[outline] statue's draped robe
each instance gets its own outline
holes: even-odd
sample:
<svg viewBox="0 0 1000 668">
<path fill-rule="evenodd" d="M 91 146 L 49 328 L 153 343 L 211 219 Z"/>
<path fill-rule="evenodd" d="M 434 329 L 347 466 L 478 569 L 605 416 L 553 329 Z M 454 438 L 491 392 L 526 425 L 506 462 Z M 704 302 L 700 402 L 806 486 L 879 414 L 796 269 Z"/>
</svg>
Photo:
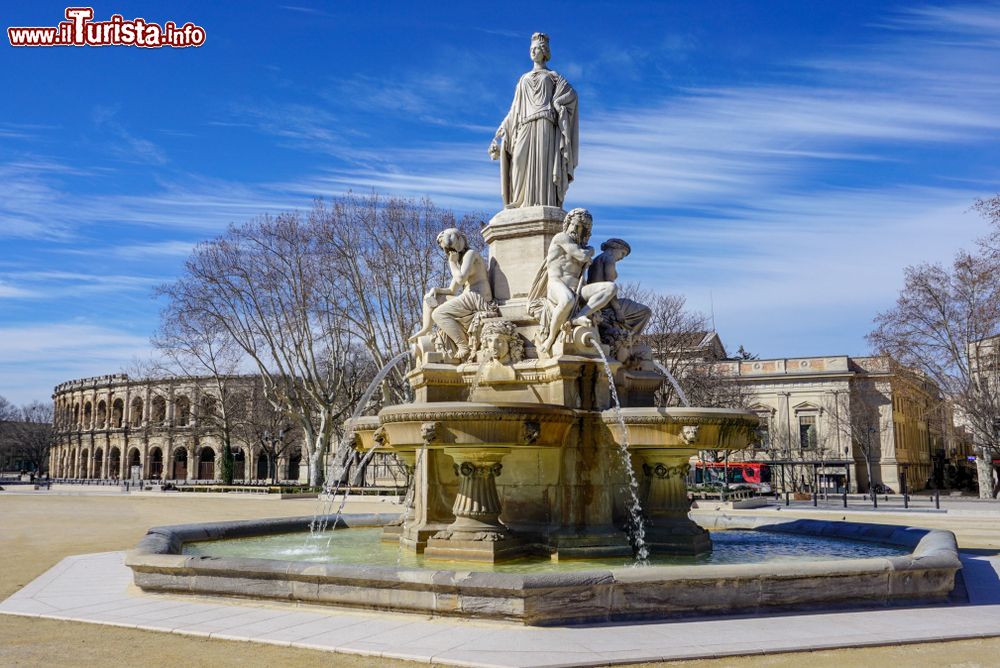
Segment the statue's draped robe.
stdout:
<svg viewBox="0 0 1000 668">
<path fill-rule="evenodd" d="M 519 80 L 511 107 L 501 126 L 504 138 L 501 159 L 501 190 L 505 208 L 543 205 L 561 207 L 578 161 L 579 142 L 577 96 L 570 84 L 560 75 L 550 70 L 534 70 L 523 75 Z"/>
</svg>

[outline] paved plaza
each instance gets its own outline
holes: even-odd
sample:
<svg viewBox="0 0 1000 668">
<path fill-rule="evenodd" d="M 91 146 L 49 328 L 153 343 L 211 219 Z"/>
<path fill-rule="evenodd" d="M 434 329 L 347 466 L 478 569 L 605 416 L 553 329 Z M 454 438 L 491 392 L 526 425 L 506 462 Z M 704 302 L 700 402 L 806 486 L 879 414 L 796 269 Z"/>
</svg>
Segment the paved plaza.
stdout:
<svg viewBox="0 0 1000 668">
<path fill-rule="evenodd" d="M 12 594 L 0 604 L 0 626 L 20 619 L 26 633 L 39 618 L 77 622 L 82 635 L 99 643 L 104 631 L 111 635 L 125 629 L 149 632 L 142 636 L 169 642 L 178 636 L 240 642 L 223 646 L 247 647 L 247 640 L 268 652 L 322 651 L 339 653 L 337 661 L 370 666 L 392 659 L 446 665 L 485 666 L 566 666 L 619 664 L 717 658 L 715 665 L 744 665 L 746 655 L 992 637 L 1000 634 L 1000 558 L 989 553 L 1000 536 L 992 506 L 956 507 L 947 512 L 922 515 L 857 513 L 856 521 L 903 522 L 956 529 L 962 548 L 968 605 L 764 616 L 671 622 L 542 628 L 467 620 L 433 619 L 418 615 L 354 612 L 302 605 L 144 594 L 131 584 L 131 573 L 123 564 L 123 550 L 95 551 L 92 541 L 81 541 L 80 554 L 72 554 L 73 536 L 58 532 L 66 524 L 88 525 L 87 515 L 100 521 L 115 515 L 127 515 L 129 527 L 117 526 L 117 540 L 104 540 L 109 547 L 128 548 L 128 534 L 141 535 L 154 514 L 171 521 L 302 514 L 316 502 L 249 499 L 195 499 L 176 495 L 132 498 L 89 495 L 78 490 L 64 490 L 65 496 L 5 493 L 0 499 L 13 519 L 50 517 L 53 533 L 50 540 L 68 554 L 46 565 L 44 553 L 22 575 L 23 583 L 3 582 L 2 594 Z M 4 557 L 26 558 L 22 551 L 45 543 L 42 525 L 20 526 L 7 536 L 29 543 Z M 968 667 L 990 663 L 960 642 L 953 656 Z M 799 508 L 764 511 L 799 516 L 818 512 Z M 363 501 L 358 507 L 387 506 L 385 501 Z M 789 654 L 789 665 L 801 659 Z"/>
</svg>

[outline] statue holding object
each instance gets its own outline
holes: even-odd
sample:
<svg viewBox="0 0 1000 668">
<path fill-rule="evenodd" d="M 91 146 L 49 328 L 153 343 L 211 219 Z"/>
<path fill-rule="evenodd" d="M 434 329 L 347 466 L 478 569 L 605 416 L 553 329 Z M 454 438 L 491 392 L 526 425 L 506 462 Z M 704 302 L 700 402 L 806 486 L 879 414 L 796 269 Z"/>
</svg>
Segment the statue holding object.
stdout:
<svg viewBox="0 0 1000 668">
<path fill-rule="evenodd" d="M 510 109 L 498 129 L 489 147 L 489 156 L 501 163 L 501 193 L 505 208 L 536 206 L 561 207 L 578 162 L 579 143 L 577 94 L 567 80 L 546 66 L 551 56 L 548 35 L 536 32 L 531 39 L 530 56 L 534 64 L 533 69 L 522 76 L 518 82 Z"/>
<path fill-rule="evenodd" d="M 539 270 L 529 295 L 529 312 L 539 318 L 541 326 L 538 349 L 539 357 L 552 355 L 552 348 L 564 326 L 593 326 L 592 317 L 611 302 L 616 296 L 616 286 L 614 282 L 608 281 L 585 283 L 586 272 L 594 257 L 594 249 L 587 245 L 591 235 L 593 221 L 590 213 L 586 209 L 578 208 L 569 212 L 564 219 L 563 230 L 552 238 L 546 258 Z M 576 312 L 577 307 L 582 300 L 585 304 Z"/>
</svg>

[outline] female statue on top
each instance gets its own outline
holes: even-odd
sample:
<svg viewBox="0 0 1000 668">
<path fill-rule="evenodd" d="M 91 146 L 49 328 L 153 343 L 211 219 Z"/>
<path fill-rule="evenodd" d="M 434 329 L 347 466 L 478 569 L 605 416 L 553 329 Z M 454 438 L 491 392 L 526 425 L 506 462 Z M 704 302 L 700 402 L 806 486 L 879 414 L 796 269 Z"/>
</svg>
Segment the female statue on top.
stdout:
<svg viewBox="0 0 1000 668">
<path fill-rule="evenodd" d="M 577 94 L 566 80 L 545 65 L 551 56 L 548 35 L 536 32 L 531 39 L 530 55 L 535 67 L 519 79 L 509 112 L 501 124 L 489 148 L 490 157 L 501 162 L 501 191 L 505 209 L 540 205 L 561 207 L 578 161 L 579 144 Z"/>
</svg>

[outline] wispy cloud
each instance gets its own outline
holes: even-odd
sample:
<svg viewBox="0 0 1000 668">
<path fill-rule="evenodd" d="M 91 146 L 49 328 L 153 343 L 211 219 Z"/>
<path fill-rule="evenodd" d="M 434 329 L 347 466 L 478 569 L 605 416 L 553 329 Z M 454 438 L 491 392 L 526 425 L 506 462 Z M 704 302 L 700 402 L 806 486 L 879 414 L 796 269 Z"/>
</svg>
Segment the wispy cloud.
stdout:
<svg viewBox="0 0 1000 668">
<path fill-rule="evenodd" d="M 38 297 L 40 293 L 13 285 L 6 281 L 0 279 L 0 299 L 25 299 Z"/>
<path fill-rule="evenodd" d="M 344 153 L 350 144 L 344 139 L 343 123 L 329 110 L 313 104 L 274 102 L 254 100 L 230 105 L 227 111 L 229 118 L 217 119 L 211 123 L 223 127 L 247 127 L 279 139 L 282 145 L 311 152 Z"/>
<path fill-rule="evenodd" d="M 117 108 L 105 106 L 96 106 L 92 113 L 92 118 L 98 130 L 107 134 L 111 140 L 106 143 L 108 149 L 120 159 L 126 162 L 143 163 L 154 165 L 163 165 L 168 161 L 162 149 L 154 142 L 131 131 L 118 119 L 119 113 Z"/>
<path fill-rule="evenodd" d="M 0 296 L 3 296 L 2 288 L 6 285 L 12 297 L 29 296 L 38 300 L 51 300 L 99 293 L 124 294 L 132 292 L 148 293 L 151 287 L 163 281 L 162 277 L 94 272 L 49 270 L 33 271 L 11 271 L 0 273 Z"/>
<path fill-rule="evenodd" d="M 317 16 L 336 18 L 336 15 L 313 7 L 292 5 L 279 5 L 280 8 L 292 12 Z"/>
<path fill-rule="evenodd" d="M 15 403 L 23 403 L 33 400 L 47 400 L 55 385 L 69 379 L 109 373 L 122 368 L 129 360 L 148 352 L 148 342 L 145 337 L 132 335 L 121 331 L 85 323 L 47 323 L 30 326 L 0 327 L 0 367 L 5 370 L 0 376 L 0 394 Z"/>
</svg>

